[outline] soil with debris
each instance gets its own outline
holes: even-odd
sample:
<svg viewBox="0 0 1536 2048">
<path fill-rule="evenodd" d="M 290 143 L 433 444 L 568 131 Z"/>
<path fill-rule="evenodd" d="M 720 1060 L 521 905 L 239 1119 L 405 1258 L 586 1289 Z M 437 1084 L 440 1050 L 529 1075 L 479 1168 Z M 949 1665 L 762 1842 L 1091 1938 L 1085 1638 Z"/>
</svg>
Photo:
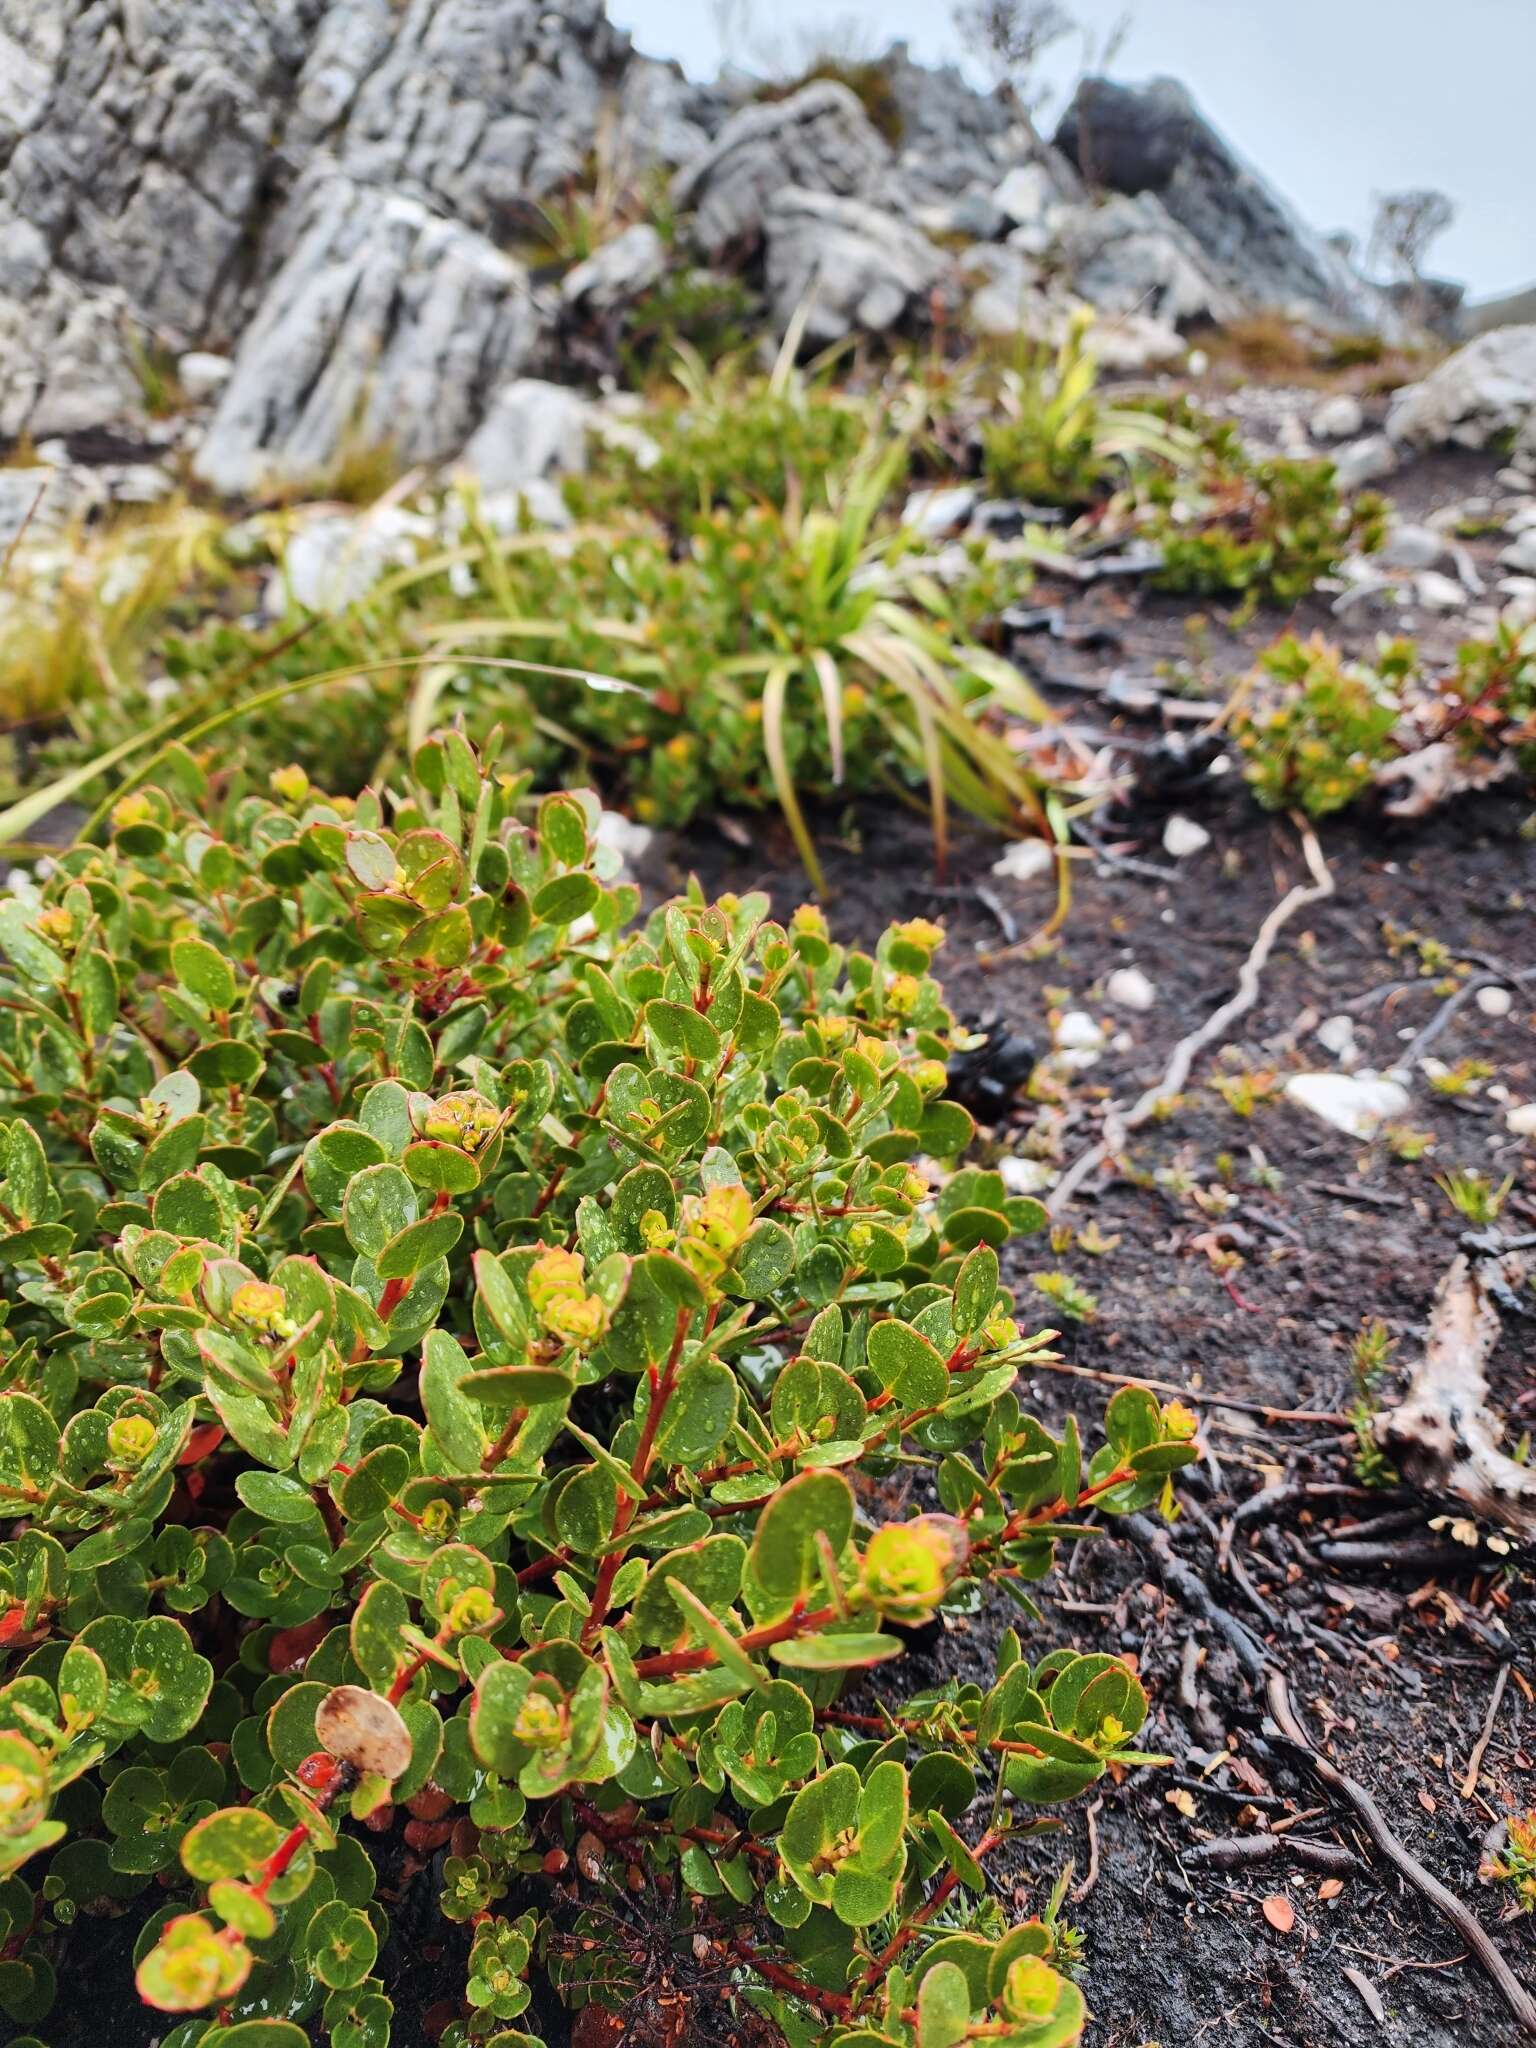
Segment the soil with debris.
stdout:
<svg viewBox="0 0 1536 2048">
<path fill-rule="evenodd" d="M 1502 1816 L 1536 1806 L 1536 1607 L 1529 1570 L 1431 1525 L 1435 1507 L 1355 1480 L 1349 1350 L 1365 1317 L 1385 1324 L 1398 1366 L 1415 1357 L 1434 1289 L 1466 1228 L 1431 1177 L 1462 1167 L 1513 1180 L 1502 1218 L 1512 1231 L 1536 1226 L 1536 1160 L 1506 1129 L 1503 1100 L 1536 1097 L 1536 984 L 1498 1018 L 1467 1002 L 1433 1042 L 1435 1059 L 1491 1068 L 1458 1096 L 1417 1081 L 1403 1122 L 1434 1142 L 1417 1163 L 1338 1132 L 1277 1092 L 1288 1074 L 1342 1070 L 1317 1027 L 1347 1017 L 1361 1066 L 1389 1068 L 1442 1005 L 1444 962 L 1536 964 L 1536 852 L 1529 791 L 1471 797 L 1410 829 L 1363 811 L 1320 828 L 1337 893 L 1286 928 L 1228 1051 L 1203 1053 L 1180 1103 L 1136 1133 L 1115 1175 L 1088 1183 L 1060 1250 L 1034 1238 L 1011 1247 L 1006 1275 L 1039 1322 L 1056 1320 L 1030 1276 L 1059 1268 L 1096 1298 L 1096 1312 L 1062 1337 L 1063 1362 L 1088 1378 L 1042 1370 L 1023 1391 L 1047 1421 L 1097 1414 L 1110 1387 L 1093 1375 L 1134 1375 L 1186 1391 L 1202 1415 L 1206 1458 L 1185 1477 L 1169 1553 L 1204 1585 L 1215 1620 L 1165 1591 L 1151 1545 L 1119 1526 L 1079 1546 L 1040 1591 L 1044 1623 L 1023 1624 L 1032 1653 L 1060 1643 L 1133 1655 L 1154 1703 L 1144 1742 L 1174 1760 L 1111 1783 L 993 1866 L 1006 1900 L 1038 1912 L 1067 1856 L 1098 2048 L 1278 2043 L 1287 2048 L 1504 2048 L 1521 2036 L 1455 1931 L 1388 1867 L 1349 1811 L 1280 1740 L 1230 1643 L 1247 1630 L 1281 1669 L 1311 1737 L 1370 1792 L 1411 1854 L 1473 1909 L 1525 1983 L 1536 1983 L 1536 1918 L 1499 1920 L 1502 1901 L 1476 1878 L 1483 1841 Z M 925 820 L 895 805 L 819 822 L 838 936 L 869 944 L 892 918 L 941 916 L 951 935 L 939 965 L 955 1009 L 1048 1051 L 1054 1016 L 1080 1009 L 1106 1032 L 1096 1063 L 1016 1099 L 983 1130 L 983 1151 L 1000 1160 L 1053 1148 L 1059 1163 L 1093 1143 L 1106 1099 L 1128 1103 L 1161 1074 L 1173 1045 L 1227 997 L 1260 923 L 1304 870 L 1293 826 L 1256 809 L 1235 775 L 1184 777 L 1167 757 L 1164 736 L 1189 722 L 1108 710 L 1095 688 L 1055 694 L 1081 728 L 1111 731 L 1141 765 L 1141 792 L 1091 825 L 1105 853 L 1074 860 L 1072 911 L 1052 945 L 983 962 L 1048 918 L 1055 884 L 992 876 L 997 843 L 961 834 L 937 883 Z M 1261 613 L 1239 631 L 1185 625 L 1196 607 L 1110 586 L 1078 593 L 1041 587 L 1069 623 L 1111 627 L 1118 646 L 1033 640 L 1043 672 L 1101 685 L 1117 665 L 1142 678 L 1197 649 L 1212 695 L 1288 622 L 1367 648 L 1382 616 Z M 431 1868 L 372 1838 L 393 1933 L 381 1960 L 401 2048 L 432 2041 L 463 1978 L 460 1930 L 422 1949 L 409 1901 L 433 1890 Z M 84 1924 L 45 2037 L 58 2048 L 94 2043 L 107 1998 L 123 2048 L 153 2041 L 161 2024 L 127 1993 L 133 1915 Z M 766 887 L 783 915 L 807 892 L 786 834 L 755 818 L 748 842 L 701 828 L 673 852 L 712 891 Z M 903 1667 L 904 1682 L 990 1676 L 997 1616 L 957 1623 Z M 1516 1435 L 1536 1422 L 1530 1323 L 1507 1331 L 1492 1363 L 1493 1399 Z M 1408 518 L 1485 485 L 1488 461 L 1445 456 L 1392 481 Z M 1150 1008 L 1116 1009 L 1104 992 L 1111 973 L 1131 964 L 1153 984 Z M 1211 834 L 1202 852 L 1174 862 L 1160 843 L 1175 810 Z M 1268 1859 L 1224 1869 L 1205 1845 L 1238 1837 L 1281 1844 Z M 1259 1102 L 1244 1117 L 1210 1083 L 1246 1073 Z M 1477 1772 L 1470 1767 L 1503 1666 L 1510 1670 Z M 560 2018 L 538 2009 L 525 2021 L 564 2041 Z M 1448 655 L 1459 633 L 1453 618 L 1430 628 Z"/>
<path fill-rule="evenodd" d="M 1096 1313 L 1062 1337 L 1064 1362 L 1085 1372 L 1144 1376 L 1187 1391 L 1202 1415 L 1208 1456 L 1188 1478 L 1172 1546 L 1221 1608 L 1269 1646 L 1313 1739 L 1371 1792 L 1409 1850 L 1478 1914 L 1523 1982 L 1536 1982 L 1536 1923 L 1498 1920 L 1501 1900 L 1476 1880 L 1483 1840 L 1502 1817 L 1536 1804 L 1536 1607 L 1530 1575 L 1432 1525 L 1434 1506 L 1354 1483 L 1349 1348 L 1365 1317 L 1382 1321 L 1400 1366 L 1415 1357 L 1434 1290 L 1467 1227 L 1431 1178 L 1463 1167 L 1514 1180 L 1502 1217 L 1511 1231 L 1536 1226 L 1536 1164 L 1506 1128 L 1501 1098 L 1536 1095 L 1536 1001 L 1528 991 L 1497 1019 L 1466 1003 L 1425 1052 L 1446 1065 L 1483 1061 L 1493 1074 L 1459 1097 L 1416 1084 L 1403 1122 L 1434 1141 L 1417 1164 L 1339 1132 L 1272 1090 L 1300 1070 L 1341 1071 L 1316 1029 L 1347 1016 L 1362 1067 L 1388 1069 L 1439 1010 L 1446 986 L 1404 932 L 1478 967 L 1536 963 L 1536 851 L 1529 793 L 1468 798 L 1413 829 L 1351 815 L 1319 829 L 1337 893 L 1286 928 L 1227 1054 L 1204 1054 L 1178 1107 L 1137 1132 L 1115 1178 L 1093 1182 L 1070 1210 L 1074 1241 L 1058 1254 L 1038 1238 L 1013 1245 L 1005 1274 L 1029 1304 L 1032 1273 L 1058 1268 L 1095 1296 Z M 1121 1531 L 1081 1546 L 1047 1586 L 1029 1646 L 1133 1653 L 1154 1701 L 1146 1742 L 1176 1760 L 1104 1788 L 1091 1829 L 1082 1800 L 1019 1860 L 1017 1905 L 1038 1912 L 1065 1855 L 1074 1859 L 1094 2039 L 1108 2048 L 1193 2044 L 1513 2044 L 1521 2035 L 1454 1931 L 1387 1867 L 1350 1814 L 1288 1752 L 1220 1634 L 1163 1591 L 1154 1559 Z M 1305 873 L 1293 827 L 1256 809 L 1234 777 L 1146 796 L 1098 827 L 1114 860 L 1075 863 L 1072 910 L 1058 941 L 1038 956 L 982 961 L 1047 918 L 1055 884 L 992 877 L 993 845 L 969 840 L 952 848 L 948 886 L 933 883 L 925 823 L 896 812 L 860 816 L 842 845 L 823 845 L 839 937 L 871 943 L 893 917 L 942 915 L 951 937 L 939 965 L 956 1011 L 1049 1047 L 1051 1013 L 1082 1009 L 1106 1027 L 1105 1050 L 1047 1112 L 1061 1160 L 1092 1143 L 1106 1096 L 1127 1105 L 1161 1074 L 1174 1044 L 1225 999 L 1264 916 Z M 766 887 L 785 911 L 804 888 L 790 854 L 721 849 L 694 848 L 707 889 Z M 1202 1844 L 1261 1833 L 1345 1847 L 1357 1860 L 1332 1878 L 1287 1853 L 1230 1871 L 1211 1867 Z M 1492 1362 L 1493 1399 L 1517 1436 L 1536 1421 L 1531 1324 L 1508 1330 Z M 986 1679 L 1000 1617 L 955 1627 L 935 1653 L 934 1674 Z M 1026 1390 L 1045 1420 L 1094 1415 L 1110 1387 L 1045 1371 Z M 1123 614 L 1136 653 L 1180 633 L 1180 608 L 1131 599 Z M 1103 994 L 1113 970 L 1135 964 L 1156 990 L 1149 1010 L 1117 1010 Z M 1159 843 L 1174 808 L 1210 832 L 1208 848 L 1175 864 Z M 986 1134 L 994 1156 L 1014 1158 L 1043 1105 L 1027 1100 Z M 1241 1116 L 1209 1082 L 1247 1072 L 1267 1099 Z M 1502 1664 L 1512 1665 L 1475 1785 L 1465 1783 Z M 1262 644 L 1278 621 L 1262 614 L 1241 637 Z M 1384 1546 L 1381 1564 L 1347 1555 L 1365 1543 Z"/>
</svg>

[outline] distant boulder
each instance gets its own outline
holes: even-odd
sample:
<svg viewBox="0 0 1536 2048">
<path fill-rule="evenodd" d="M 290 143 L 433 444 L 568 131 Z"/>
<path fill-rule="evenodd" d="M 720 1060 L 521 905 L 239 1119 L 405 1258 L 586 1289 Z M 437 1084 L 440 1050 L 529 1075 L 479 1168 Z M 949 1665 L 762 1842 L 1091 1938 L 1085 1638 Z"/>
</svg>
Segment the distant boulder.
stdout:
<svg viewBox="0 0 1536 2048">
<path fill-rule="evenodd" d="M 1152 193 L 1205 254 L 1206 266 L 1248 309 L 1270 309 L 1333 326 L 1369 330 L 1396 323 L 1385 296 L 1359 277 L 1340 250 L 1306 224 L 1231 147 L 1201 114 L 1184 86 L 1166 77 L 1135 87 L 1090 77 L 1082 82 L 1057 131 L 1056 142 L 1091 187 L 1132 195 Z"/>
<path fill-rule="evenodd" d="M 1423 447 L 1446 445 L 1482 448 L 1501 440 L 1512 444 L 1536 428 L 1536 325 L 1492 328 L 1451 355 L 1425 378 L 1394 393 L 1385 426 L 1392 441 L 1400 446 Z"/>
</svg>

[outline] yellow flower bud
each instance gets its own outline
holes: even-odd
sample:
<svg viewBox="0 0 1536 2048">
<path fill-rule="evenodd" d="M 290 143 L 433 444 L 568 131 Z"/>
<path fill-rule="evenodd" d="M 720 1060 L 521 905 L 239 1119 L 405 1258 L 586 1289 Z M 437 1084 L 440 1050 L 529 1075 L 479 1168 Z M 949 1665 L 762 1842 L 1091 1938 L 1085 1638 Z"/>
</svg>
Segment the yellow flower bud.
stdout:
<svg viewBox="0 0 1536 2048">
<path fill-rule="evenodd" d="M 304 769 L 295 763 L 273 770 L 269 777 L 269 785 L 273 793 L 281 800 L 294 805 L 301 803 L 308 795 L 311 787 L 309 778 Z"/>
<path fill-rule="evenodd" d="M 1003 2004 L 1010 2017 L 1023 2021 L 1047 2018 L 1054 2012 L 1060 1996 L 1061 1981 L 1058 1975 L 1041 1956 L 1019 1956 L 1009 1968 L 1004 1983 Z"/>
<path fill-rule="evenodd" d="M 927 919 L 915 918 L 896 925 L 892 928 L 894 936 L 930 951 L 937 949 L 943 942 L 945 935 L 942 927 Z"/>
<path fill-rule="evenodd" d="M 115 832 L 150 820 L 154 814 L 149 798 L 141 793 L 133 793 L 116 800 L 110 814 L 110 821 Z"/>
<path fill-rule="evenodd" d="M 108 1427 L 107 1438 L 108 1455 L 114 1464 L 131 1467 L 141 1464 L 152 1448 L 157 1434 L 153 1421 L 141 1414 L 116 1417 Z"/>
<path fill-rule="evenodd" d="M 249 1281 L 236 1288 L 230 1303 L 230 1313 L 233 1320 L 255 1334 L 288 1338 L 294 1334 L 296 1326 L 287 1315 L 285 1298 L 281 1289 L 268 1283 Z"/>
<path fill-rule="evenodd" d="M 936 1514 L 919 1516 L 904 1524 L 888 1524 L 876 1531 L 867 1548 L 864 1561 L 864 1587 L 873 1605 L 883 1614 L 896 1621 L 919 1622 L 930 1617 L 964 1563 L 970 1547 L 964 1526 L 953 1517 Z"/>
<path fill-rule="evenodd" d="M 1177 1441 L 1187 1441 L 1195 1436 L 1198 1426 L 1198 1418 L 1182 1401 L 1176 1399 L 1164 1405 L 1161 1412 L 1162 1423 L 1167 1435 Z"/>
<path fill-rule="evenodd" d="M 514 1720 L 513 1733 L 516 1740 L 536 1751 L 548 1750 L 558 1745 L 563 1738 L 565 1717 L 562 1707 L 545 1692 L 536 1690 L 527 1695 Z"/>
<path fill-rule="evenodd" d="M 471 1155 L 480 1150 L 499 1124 L 498 1112 L 484 1097 L 470 1090 L 444 1096 L 426 1113 L 421 1126 L 423 1136 L 430 1140 L 451 1145 Z"/>
<path fill-rule="evenodd" d="M 917 1007 L 921 994 L 921 982 L 911 974 L 902 973 L 892 976 L 885 990 L 885 1005 L 891 1014 L 898 1017 L 909 1017 Z"/>
</svg>

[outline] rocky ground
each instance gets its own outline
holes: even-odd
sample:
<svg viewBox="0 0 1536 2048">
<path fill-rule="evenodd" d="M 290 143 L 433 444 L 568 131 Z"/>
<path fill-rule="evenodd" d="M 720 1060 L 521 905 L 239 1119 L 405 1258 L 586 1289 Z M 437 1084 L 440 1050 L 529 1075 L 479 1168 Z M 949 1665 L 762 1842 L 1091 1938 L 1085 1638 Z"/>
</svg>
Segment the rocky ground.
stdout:
<svg viewBox="0 0 1536 2048">
<path fill-rule="evenodd" d="M 873 806 L 818 822 L 841 935 L 870 941 L 892 917 L 942 915 L 951 1001 L 1013 1051 L 981 1104 L 988 1148 L 1016 1189 L 1046 1192 L 1233 988 L 1256 931 L 1305 868 L 1292 823 L 1258 811 L 1219 745 L 1184 747 L 1277 633 L 1318 631 L 1365 659 L 1381 634 L 1412 633 L 1431 668 L 1498 619 L 1536 619 L 1536 327 L 1497 328 L 1390 394 L 1377 362 L 1305 382 L 1249 375 L 1219 332 L 1276 305 L 1298 331 L 1409 340 L 1399 308 L 1268 192 L 1168 81 L 1135 92 L 1090 80 L 1052 144 L 952 74 L 886 59 L 891 132 L 836 78 L 763 100 L 739 78 L 704 87 L 634 52 L 593 0 L 487 7 L 473 0 L 0 1 L 0 339 L 0 552 L 68 535 L 73 520 L 194 487 L 240 499 L 326 471 L 351 446 L 387 442 L 403 463 L 454 465 L 556 517 L 559 481 L 627 408 L 595 390 L 638 304 L 687 275 L 739 279 L 771 346 L 799 318 L 806 343 L 1051 335 L 1086 300 L 1109 368 L 1195 394 L 1265 450 L 1332 455 L 1349 490 L 1380 484 L 1395 502 L 1388 540 L 1285 615 L 1160 597 L 1081 550 L 1075 575 L 1043 575 L 997 636 L 1063 717 L 1050 738 L 1114 789 L 1073 850 L 1071 914 L 1049 944 L 1030 945 L 1056 900 L 1044 849 L 962 835 L 938 878 L 921 816 Z M 1392 1343 L 1382 1402 L 1421 1353 L 1433 1296 L 1467 1229 L 1433 1176 L 1469 1169 L 1502 1183 L 1509 1231 L 1536 1227 L 1536 848 L 1529 789 L 1509 785 L 1394 815 L 1395 787 L 1319 833 L 1334 893 L 1286 928 L 1251 1009 L 1199 1059 L 1188 1085 L 1062 1212 L 1059 1241 L 1016 1246 L 1009 1278 L 1033 1304 L 1035 1276 L 1054 1269 L 1094 1299 L 1029 1391 L 1047 1417 L 1091 1410 L 1117 1374 L 1183 1389 L 1205 1418 L 1206 1453 L 1169 1539 L 1134 1527 L 1086 1544 L 1044 1598 L 1053 1639 L 1133 1654 L 1156 1702 L 1152 1739 L 1174 1762 L 1115 1782 L 1004 1873 L 1030 1912 L 1069 1853 L 1088 1995 L 1102 2048 L 1513 2044 L 1518 2031 L 1466 1943 L 1268 1717 L 1265 1684 L 1279 1671 L 1313 1740 L 1373 1795 L 1408 1854 L 1495 1934 L 1517 1978 L 1536 1980 L 1536 1939 L 1477 1875 L 1499 1821 L 1536 1804 L 1536 1635 L 1526 1566 L 1433 1520 L 1434 1507 L 1357 1461 L 1350 1346 L 1372 1318 Z M 53 2048 L 158 2036 L 130 1991 L 132 1918 L 82 1923 L 63 1962 Z M 786 912 L 806 888 L 787 833 L 760 817 L 706 822 L 650 849 L 650 881 L 767 888 Z M 339 564 L 365 577 L 437 531 L 431 499 L 301 516 L 286 569 L 319 605 Z M 463 1958 L 425 1948 L 414 1915 L 433 1874 L 409 1861 L 385 1873 L 397 1931 L 381 1962 L 402 2043 L 426 2042 Z M 939 566 L 960 537 L 1018 527 L 963 476 L 908 506 Z M 1528 1323 L 1511 1317 L 1492 1364 L 1492 1401 L 1516 1438 L 1534 1423 Z M 644 201 L 577 231 L 572 194 L 590 197 L 593 142 Z M 966 1675 L 991 1623 L 972 1620 L 928 1646 L 934 1675 Z M 1369 1096 L 1387 1116 L 1344 1129 Z"/>
<path fill-rule="evenodd" d="M 634 51 L 593 0 L 486 7 L 478 0 L 338 0 L 272 9 L 250 0 L 184 0 L 134 9 L 130 27 L 99 0 L 0 0 L 0 56 L 15 87 L 0 130 L 0 438 L 38 442 L 141 426 L 176 371 L 186 396 L 214 403 L 194 459 L 199 478 L 223 491 L 245 491 L 322 471 L 350 441 L 390 441 L 403 462 L 440 461 L 464 450 L 510 380 L 602 363 L 634 302 L 662 287 L 723 272 L 746 282 L 771 333 L 782 334 L 804 301 L 809 342 L 959 322 L 993 337 L 1050 332 L 1078 300 L 1115 319 L 1106 343 L 1125 367 L 1179 359 L 1181 329 L 1272 307 L 1326 329 L 1403 333 L 1403 313 L 1247 168 L 1171 80 L 1136 90 L 1089 81 L 1051 145 L 952 70 L 927 71 L 893 50 L 863 98 L 830 75 L 786 91 L 735 75 L 705 87 Z"/>
</svg>

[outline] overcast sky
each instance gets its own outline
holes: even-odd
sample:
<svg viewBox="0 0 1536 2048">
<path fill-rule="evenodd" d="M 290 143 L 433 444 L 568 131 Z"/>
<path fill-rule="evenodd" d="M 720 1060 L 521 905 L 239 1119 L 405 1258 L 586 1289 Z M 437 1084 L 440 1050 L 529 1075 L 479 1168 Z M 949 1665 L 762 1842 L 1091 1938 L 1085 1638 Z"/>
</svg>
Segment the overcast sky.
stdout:
<svg viewBox="0 0 1536 2048">
<path fill-rule="evenodd" d="M 1319 228 L 1368 232 L 1375 193 L 1428 184 L 1446 191 L 1456 204 L 1457 220 L 1432 251 L 1431 268 L 1465 281 L 1476 297 L 1536 284 L 1536 0 L 1179 0 L 1127 0 L 1133 21 L 1114 74 L 1135 81 L 1161 73 L 1179 77 L 1234 146 Z M 904 36 L 922 61 L 960 56 L 949 0 L 756 0 L 756 19 L 790 44 L 844 21 L 873 50 Z M 713 74 L 722 55 L 717 0 L 609 0 L 611 14 L 648 53 L 678 57 L 696 78 Z M 1077 18 L 1101 33 L 1125 11 L 1120 0 L 1068 0 Z M 1063 50 L 1047 68 L 1065 85 L 1075 58 Z M 726 54 L 750 62 L 750 33 Z"/>
</svg>

